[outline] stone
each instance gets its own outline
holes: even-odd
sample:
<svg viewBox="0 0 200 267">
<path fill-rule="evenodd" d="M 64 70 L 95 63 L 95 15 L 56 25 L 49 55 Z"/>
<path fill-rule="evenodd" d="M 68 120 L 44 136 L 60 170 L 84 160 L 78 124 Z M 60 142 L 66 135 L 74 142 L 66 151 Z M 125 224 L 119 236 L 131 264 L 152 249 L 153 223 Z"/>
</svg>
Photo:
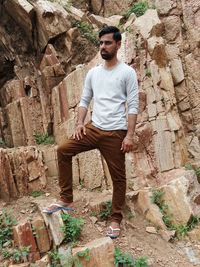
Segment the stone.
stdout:
<svg viewBox="0 0 200 267">
<path fill-rule="evenodd" d="M 157 231 L 155 227 L 149 227 L 151 226 L 147 227 L 146 228 L 146 232 L 149 233 L 153 234 L 157 234 Z"/>
<path fill-rule="evenodd" d="M 62 228 L 64 225 L 63 221 L 61 217 L 62 212 L 60 211 L 58 211 L 50 215 L 43 213 L 43 209 L 49 206 L 50 201 L 49 199 L 37 200 L 37 199 L 33 202 L 37 204 L 39 208 L 44 219 L 46 225 L 50 232 L 53 239 L 54 244 L 57 246 L 58 246 L 63 242 L 64 238 L 64 233 L 62 232 Z M 52 203 L 56 203 L 56 200 L 52 200 L 51 204 Z"/>
<path fill-rule="evenodd" d="M 159 233 L 164 240 L 168 242 L 175 236 L 176 231 L 174 230 L 170 231 L 168 230 L 164 230 L 160 229 L 159 232 Z"/>
<path fill-rule="evenodd" d="M 78 155 L 79 166 L 80 180 L 83 184 L 87 189 L 91 189 L 100 188 L 102 184 L 104 177 L 103 167 L 102 164 L 100 152 L 97 150 L 90 150 L 92 151 L 85 152 Z"/>
<path fill-rule="evenodd" d="M 64 86 L 63 90 L 67 91 L 66 92 L 68 102 L 68 106 L 69 108 L 73 108 L 79 103 L 83 85 L 87 70 L 87 68 L 86 66 L 82 66 L 80 67 L 79 67 L 74 71 L 69 74 L 63 81 L 63 86 Z"/>
<path fill-rule="evenodd" d="M 112 240 L 108 237 L 104 237 L 104 238 L 97 239 L 88 243 L 83 247 L 79 247 L 72 250 L 73 256 L 77 256 L 79 258 L 80 262 L 83 266 L 84 267 L 95 267 L 93 266 L 99 267 L 103 267 L 101 266 L 108 267 L 114 267 L 114 245 Z M 87 248 L 89 252 L 90 260 L 86 261 L 84 257 L 81 257 L 77 254 L 80 252 L 84 252 Z"/>
<path fill-rule="evenodd" d="M 190 155 L 191 158 L 195 159 L 195 161 L 198 161 L 200 158 L 200 147 L 198 138 L 195 136 L 194 135 L 186 137 L 186 139 L 188 146 L 188 151 Z"/>
<path fill-rule="evenodd" d="M 180 38 L 181 26 L 181 20 L 179 16 L 169 16 L 161 20 L 164 22 L 165 32 L 165 39 L 168 41 L 166 42 L 171 42 L 177 40 L 179 36 Z"/>
<path fill-rule="evenodd" d="M 106 25 L 112 26 L 116 26 L 116 27 L 120 24 L 120 20 L 124 17 L 119 15 L 114 15 L 110 17 L 106 18 L 97 15 L 91 14 L 89 17 L 90 21 L 94 24 L 95 24 L 100 28 L 101 28 Z"/>
<path fill-rule="evenodd" d="M 155 124 L 156 128 L 156 133 L 153 137 L 155 150 L 156 159 L 158 164 L 158 166 L 161 172 L 173 169 L 174 167 L 173 155 L 172 144 L 172 136 L 170 131 L 168 131 L 167 121 L 166 117 L 160 117 L 159 119 L 158 117 Z"/>
<path fill-rule="evenodd" d="M 186 234 L 189 236 L 190 240 L 195 241 L 199 241 L 200 239 L 200 227 L 198 226 L 197 226 Z"/>
<path fill-rule="evenodd" d="M 187 98 L 188 100 L 187 87 L 185 83 L 185 81 L 183 81 L 183 82 L 177 85 L 176 85 L 174 89 L 175 89 L 175 95 L 178 103 L 184 99 L 186 99 Z"/>
<path fill-rule="evenodd" d="M 57 157 L 57 155 L 56 146 L 52 145 L 47 145 L 49 146 L 41 146 L 40 149 L 42 152 L 44 163 L 47 167 L 47 176 L 50 177 L 57 177 L 58 175 Z"/>
<path fill-rule="evenodd" d="M 22 222 L 16 226 L 13 227 L 13 233 L 15 246 L 22 247 L 30 247 L 30 252 L 28 256 L 29 261 L 31 262 L 35 262 L 35 261 L 40 259 L 40 255 L 36 244 L 32 230 L 31 223 L 27 221 L 23 221 L 25 222 Z"/>
<path fill-rule="evenodd" d="M 150 221 L 153 225 L 162 229 L 166 229 L 166 227 L 162 219 L 162 215 L 157 205 L 153 204 L 151 198 L 152 194 L 153 193 L 147 190 L 139 190 L 139 192 L 136 204 L 140 211 L 145 215 L 146 219 Z"/>
<path fill-rule="evenodd" d="M 102 210 L 105 206 L 105 205 L 108 201 L 112 201 L 112 196 L 110 195 L 103 195 L 102 194 L 101 199 L 91 200 L 89 204 L 91 211 L 98 215 Z"/>
<path fill-rule="evenodd" d="M 47 256 L 44 256 L 39 260 L 35 262 L 35 263 L 37 267 L 49 267 L 50 265 L 49 266 L 50 262 L 49 255 L 45 255 Z"/>
<path fill-rule="evenodd" d="M 169 12 L 173 7 L 173 1 L 169 0 L 170 1 L 160 0 L 156 0 L 155 3 L 156 9 L 157 9 L 159 14 L 162 15 L 167 15 Z"/>
<path fill-rule="evenodd" d="M 0 199 L 2 199 L 7 202 L 8 202 L 13 198 L 19 197 L 18 196 L 18 190 L 13 176 L 12 169 L 8 155 L 6 150 L 2 149 L 0 149 L 0 167 L 1 165 L 0 172 Z"/>
<path fill-rule="evenodd" d="M 138 30 L 144 39 L 148 39 L 152 34 L 154 34 L 158 35 L 158 32 L 161 31 L 162 27 L 162 25 L 157 13 L 157 10 L 155 9 L 148 9 L 145 13 L 145 14 L 139 17 L 133 22 L 133 26 Z"/>
<path fill-rule="evenodd" d="M 49 251 L 51 247 L 50 240 L 46 227 L 42 218 L 38 217 L 39 218 L 35 218 L 32 222 L 32 225 L 34 232 L 38 248 L 40 253 L 44 253 Z"/>
<path fill-rule="evenodd" d="M 164 39 L 162 37 L 152 36 L 147 40 L 148 46 L 148 50 L 153 60 L 155 60 L 156 64 L 161 68 L 166 66 L 167 62 L 167 55 L 165 49 Z"/>
<path fill-rule="evenodd" d="M 33 4 L 37 15 L 36 17 L 37 19 L 36 24 L 37 22 L 38 36 L 38 40 L 40 49 L 43 50 L 44 48 L 52 38 L 54 38 L 59 35 L 68 31 L 71 26 L 69 13 L 60 5 L 56 3 L 49 2 L 42 0 L 40 0 Z"/>
<path fill-rule="evenodd" d="M 127 0 L 122 2 L 120 2 L 117 0 L 108 0 L 105 2 L 100 1 L 96 0 L 91 0 L 91 10 L 94 12 L 91 12 L 98 15 L 102 15 L 105 17 L 109 17 L 109 16 L 125 12 L 130 6 L 132 3 L 132 1 L 131 0 Z"/>
<path fill-rule="evenodd" d="M 8 13 L 19 25 L 24 31 L 28 37 L 30 42 L 32 43 L 32 37 L 33 27 L 32 22 L 34 18 L 34 7 L 28 1 L 24 0 L 8 0 L 4 2 L 4 4 L 5 8 Z"/>
<path fill-rule="evenodd" d="M 168 212 L 172 217 L 172 222 L 175 224 L 187 224 L 189 221 L 192 215 L 198 215 L 199 206 L 194 202 L 195 197 L 199 195 L 200 186 L 194 171 L 190 170 L 185 170 L 174 170 L 168 173 L 168 178 L 172 180 L 165 185 L 161 187 L 162 191 L 164 192 L 163 199 L 168 206 Z"/>
<path fill-rule="evenodd" d="M 73 265 L 70 261 L 70 260 L 72 257 L 72 251 L 70 246 L 65 246 L 63 245 L 58 248 L 58 252 L 60 257 L 60 261 L 62 266 L 70 267 L 74 267 L 71 265 Z"/>
<path fill-rule="evenodd" d="M 184 80 L 184 75 L 181 59 L 174 59 L 170 62 L 171 64 L 171 71 L 174 84 L 174 85 L 178 85 L 180 83 Z"/>
<path fill-rule="evenodd" d="M 166 51 L 167 57 L 169 61 L 174 59 L 178 59 L 180 56 L 180 50 L 178 46 L 178 44 L 166 44 Z"/>
</svg>

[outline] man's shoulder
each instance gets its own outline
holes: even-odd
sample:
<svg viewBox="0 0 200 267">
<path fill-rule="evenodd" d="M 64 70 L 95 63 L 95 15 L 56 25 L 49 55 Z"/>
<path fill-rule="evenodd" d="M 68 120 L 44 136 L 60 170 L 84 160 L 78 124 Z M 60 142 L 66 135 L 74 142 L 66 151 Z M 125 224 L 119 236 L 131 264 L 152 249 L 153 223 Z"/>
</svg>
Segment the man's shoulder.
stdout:
<svg viewBox="0 0 200 267">
<path fill-rule="evenodd" d="M 126 63 L 122 62 L 121 65 L 122 68 L 124 68 L 124 70 L 130 73 L 133 72 L 135 72 L 134 68 L 131 66 L 130 66 Z"/>
</svg>

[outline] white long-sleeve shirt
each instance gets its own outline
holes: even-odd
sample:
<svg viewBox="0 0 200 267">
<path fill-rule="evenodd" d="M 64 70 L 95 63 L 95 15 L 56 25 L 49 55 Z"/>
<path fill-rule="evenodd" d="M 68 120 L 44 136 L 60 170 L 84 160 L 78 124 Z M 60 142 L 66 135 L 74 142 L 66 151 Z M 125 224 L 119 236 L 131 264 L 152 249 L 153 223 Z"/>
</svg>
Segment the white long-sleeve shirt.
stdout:
<svg viewBox="0 0 200 267">
<path fill-rule="evenodd" d="M 138 114 L 138 88 L 137 77 L 135 72 L 133 68 L 124 63 L 120 63 L 112 69 L 108 69 L 102 65 L 97 66 L 91 69 L 88 73 L 85 80 L 83 91 L 79 106 L 83 107 L 88 108 L 88 107 L 93 96 L 93 103 L 92 124 L 98 128 L 105 130 L 127 130 L 126 107 L 127 102 L 127 114 Z"/>
</svg>

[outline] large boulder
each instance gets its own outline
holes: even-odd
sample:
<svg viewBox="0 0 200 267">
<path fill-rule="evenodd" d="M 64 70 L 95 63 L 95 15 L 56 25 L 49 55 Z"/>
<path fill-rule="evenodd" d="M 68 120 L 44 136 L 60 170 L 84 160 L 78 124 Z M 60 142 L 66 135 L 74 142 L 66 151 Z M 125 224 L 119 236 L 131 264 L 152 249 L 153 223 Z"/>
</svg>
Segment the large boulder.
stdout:
<svg viewBox="0 0 200 267">
<path fill-rule="evenodd" d="M 43 0 L 39 0 L 34 5 L 37 16 L 38 41 L 40 49 L 43 50 L 50 40 L 63 33 L 67 32 L 70 28 L 71 26 L 69 13 L 67 12 L 65 8 L 60 5 L 59 4 L 48 1 Z"/>
</svg>

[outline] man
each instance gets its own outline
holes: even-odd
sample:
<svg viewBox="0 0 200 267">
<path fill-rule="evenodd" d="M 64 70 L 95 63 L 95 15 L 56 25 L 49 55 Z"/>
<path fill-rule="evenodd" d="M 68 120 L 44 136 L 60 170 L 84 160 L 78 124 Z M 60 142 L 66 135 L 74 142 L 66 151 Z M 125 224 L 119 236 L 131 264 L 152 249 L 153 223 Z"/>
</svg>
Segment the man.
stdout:
<svg viewBox="0 0 200 267">
<path fill-rule="evenodd" d="M 73 206 L 72 177 L 72 156 L 84 151 L 98 148 L 106 161 L 112 178 L 113 185 L 112 209 L 110 226 L 106 235 L 114 238 L 118 237 L 120 232 L 120 225 L 122 218 L 122 210 L 125 200 L 126 185 L 125 166 L 125 153 L 131 151 L 133 145 L 132 141 L 135 128 L 138 108 L 138 89 L 136 73 L 131 67 L 119 61 L 117 57 L 117 52 L 121 45 L 121 34 L 116 27 L 109 26 L 102 29 L 99 34 L 100 42 L 100 53 L 105 62 L 104 64 L 93 68 L 87 74 L 82 95 L 80 102 L 76 127 L 73 137 L 58 147 L 59 184 L 61 189 L 60 196 L 61 201 L 57 204 L 53 204 L 43 211 L 50 214 L 59 209 L 65 209 L 70 210 Z M 84 126 L 84 122 L 92 96 L 94 100 L 93 105 L 92 121 Z M 128 126 L 127 128 L 126 103 L 128 112 Z"/>
</svg>

